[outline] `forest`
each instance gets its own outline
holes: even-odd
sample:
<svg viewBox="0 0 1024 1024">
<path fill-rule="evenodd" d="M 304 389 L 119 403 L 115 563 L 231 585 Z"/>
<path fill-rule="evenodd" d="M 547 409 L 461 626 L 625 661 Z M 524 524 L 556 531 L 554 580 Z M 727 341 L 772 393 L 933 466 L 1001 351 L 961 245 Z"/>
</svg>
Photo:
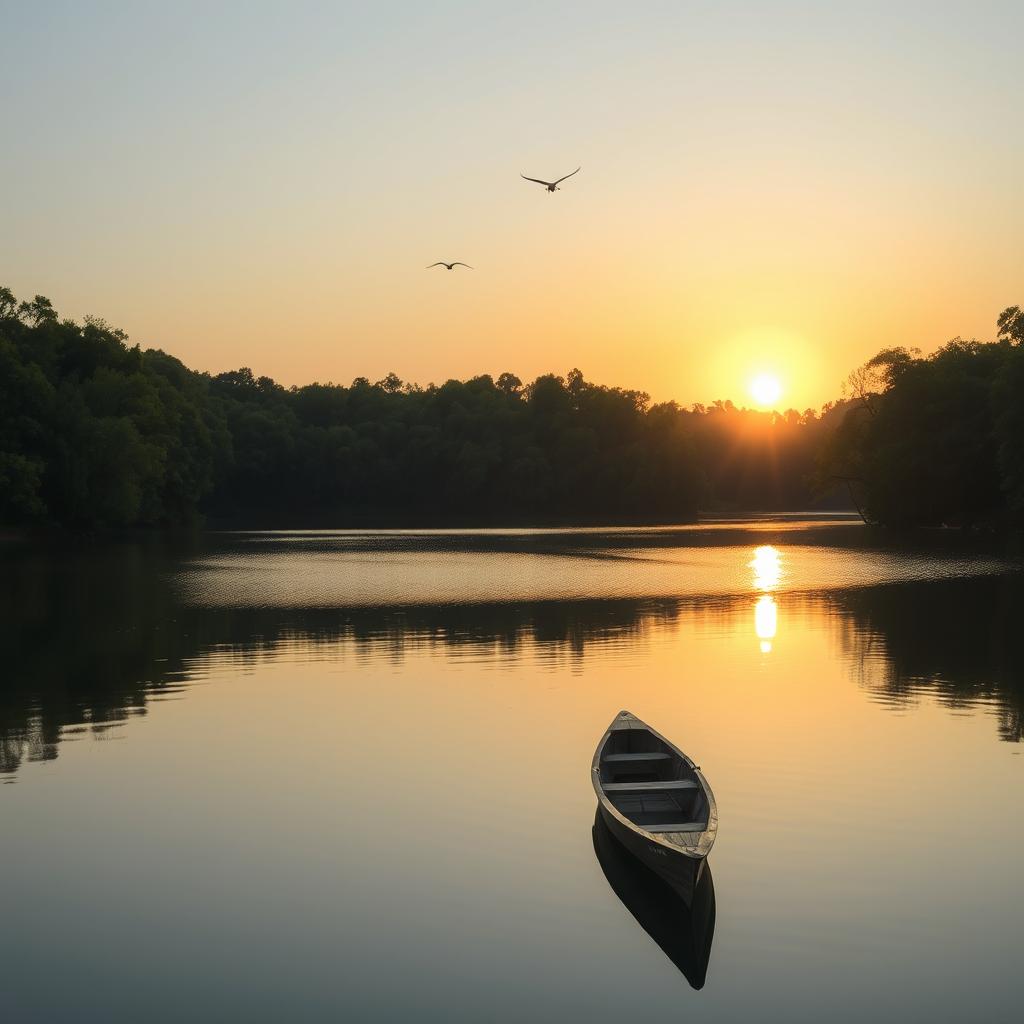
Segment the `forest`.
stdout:
<svg viewBox="0 0 1024 1024">
<path fill-rule="evenodd" d="M 1014 305 L 998 316 L 996 341 L 988 343 L 956 338 L 924 358 L 917 349 L 902 347 L 886 348 L 849 375 L 846 390 L 849 400 L 837 430 L 827 438 L 818 459 L 822 478 L 847 481 L 852 498 L 867 521 L 891 527 L 949 526 L 962 528 L 1017 529 L 1024 521 L 1024 310 Z"/>
<path fill-rule="evenodd" d="M 101 319 L 63 320 L 42 295 L 20 303 L 8 288 L 0 288 L 0 525 L 56 525 L 79 529 L 177 525 L 200 522 L 247 527 L 544 523 L 685 522 L 702 513 L 858 507 L 868 521 L 891 526 L 1002 527 L 1024 520 L 1024 314 L 1015 306 L 1000 315 L 996 342 L 954 341 L 927 358 L 908 348 L 887 349 L 851 375 L 845 395 L 818 411 L 758 412 L 721 402 L 684 408 L 672 402 L 652 404 L 646 393 L 589 383 L 578 369 L 525 383 L 510 372 L 422 386 L 389 375 L 378 382 L 319 383 L 287 388 L 246 368 L 215 375 L 193 371 L 164 351 L 142 348 Z"/>
</svg>

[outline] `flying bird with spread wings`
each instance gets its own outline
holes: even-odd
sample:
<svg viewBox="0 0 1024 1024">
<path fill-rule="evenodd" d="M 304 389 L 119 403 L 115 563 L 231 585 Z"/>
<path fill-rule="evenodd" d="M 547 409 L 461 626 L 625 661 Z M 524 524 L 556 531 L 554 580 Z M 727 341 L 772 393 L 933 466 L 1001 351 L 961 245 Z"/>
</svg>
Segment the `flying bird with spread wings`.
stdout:
<svg viewBox="0 0 1024 1024">
<path fill-rule="evenodd" d="M 532 178 L 522 174 L 521 177 L 528 181 L 534 182 L 543 185 L 549 193 L 559 190 L 559 184 L 563 181 L 579 172 L 580 166 L 576 170 L 552 182 L 545 181 L 540 179 Z"/>
<path fill-rule="evenodd" d="M 440 261 L 425 268 L 427 269 L 431 269 L 438 266 L 444 266 L 449 272 L 456 266 L 462 266 L 468 269 L 473 269 L 471 266 L 460 261 L 456 261 L 449 263 L 442 261 Z"/>
</svg>

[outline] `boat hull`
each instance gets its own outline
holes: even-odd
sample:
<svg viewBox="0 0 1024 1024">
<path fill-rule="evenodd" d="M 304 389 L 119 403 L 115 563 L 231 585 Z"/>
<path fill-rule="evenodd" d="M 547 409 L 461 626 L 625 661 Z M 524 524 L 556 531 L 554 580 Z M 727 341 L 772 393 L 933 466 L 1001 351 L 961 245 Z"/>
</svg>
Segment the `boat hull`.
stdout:
<svg viewBox="0 0 1024 1024">
<path fill-rule="evenodd" d="M 701 989 L 705 982 L 710 958 L 716 918 L 716 898 L 710 865 L 706 864 L 691 904 L 685 901 L 659 876 L 645 866 L 612 835 L 601 815 L 597 812 L 592 832 L 595 854 L 609 884 L 630 914 L 682 973 L 693 988 Z"/>
<path fill-rule="evenodd" d="M 637 859 L 666 882 L 688 905 L 692 904 L 695 892 L 704 870 L 706 857 L 693 855 L 654 841 L 632 827 L 625 824 L 601 801 L 599 807 L 602 818 L 612 835 Z"/>
</svg>

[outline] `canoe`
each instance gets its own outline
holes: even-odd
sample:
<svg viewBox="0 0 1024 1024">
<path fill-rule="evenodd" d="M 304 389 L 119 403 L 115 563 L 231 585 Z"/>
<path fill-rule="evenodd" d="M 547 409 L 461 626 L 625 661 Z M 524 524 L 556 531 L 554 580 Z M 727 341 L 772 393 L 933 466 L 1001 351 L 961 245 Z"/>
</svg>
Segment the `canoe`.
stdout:
<svg viewBox="0 0 1024 1024">
<path fill-rule="evenodd" d="M 600 814 L 614 837 L 631 853 L 668 883 L 687 903 L 691 903 L 717 832 L 718 820 L 715 799 L 703 774 L 688 756 L 627 710 L 618 713 L 599 743 L 592 762 L 592 781 L 598 798 Z"/>
<path fill-rule="evenodd" d="M 716 916 L 716 899 L 710 864 L 706 864 L 691 904 L 687 903 L 657 875 L 633 856 L 612 835 L 601 814 L 597 810 L 592 832 L 595 854 L 609 884 L 627 910 L 684 976 L 692 988 L 700 990 L 705 982 L 710 958 Z"/>
</svg>

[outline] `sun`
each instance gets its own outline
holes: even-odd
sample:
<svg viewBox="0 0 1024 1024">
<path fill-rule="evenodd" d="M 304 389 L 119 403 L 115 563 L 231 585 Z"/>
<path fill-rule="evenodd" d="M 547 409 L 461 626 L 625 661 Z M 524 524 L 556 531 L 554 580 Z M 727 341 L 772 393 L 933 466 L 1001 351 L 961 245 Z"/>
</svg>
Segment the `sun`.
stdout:
<svg viewBox="0 0 1024 1024">
<path fill-rule="evenodd" d="M 782 394 L 782 386 L 778 377 L 770 373 L 762 373 L 753 377 L 749 383 L 749 393 L 756 403 L 764 408 L 773 407 L 778 401 Z"/>
</svg>

